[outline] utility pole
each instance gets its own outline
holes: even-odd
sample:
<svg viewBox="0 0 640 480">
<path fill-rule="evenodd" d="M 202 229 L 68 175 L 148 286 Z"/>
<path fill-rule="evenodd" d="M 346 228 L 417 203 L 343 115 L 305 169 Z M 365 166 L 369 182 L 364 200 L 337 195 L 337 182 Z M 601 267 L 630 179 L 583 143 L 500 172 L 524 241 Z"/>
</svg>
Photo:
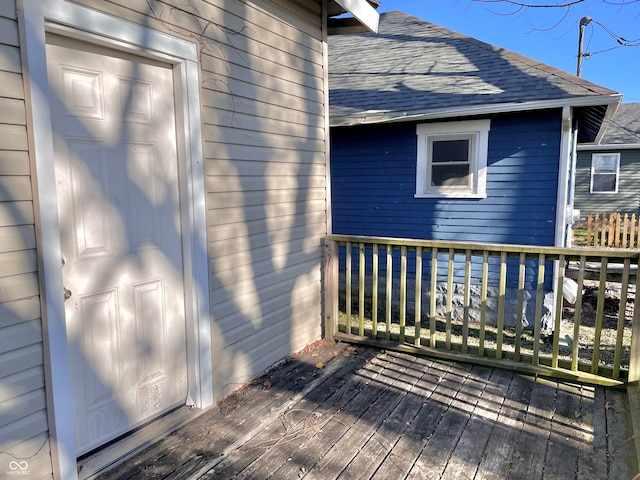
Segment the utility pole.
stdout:
<svg viewBox="0 0 640 480">
<path fill-rule="evenodd" d="M 584 28 L 591 23 L 592 19 L 591 17 L 585 16 L 580 20 L 579 29 L 578 53 L 577 68 L 577 76 L 580 77 L 581 75 L 583 55 L 583 46 Z"/>
</svg>

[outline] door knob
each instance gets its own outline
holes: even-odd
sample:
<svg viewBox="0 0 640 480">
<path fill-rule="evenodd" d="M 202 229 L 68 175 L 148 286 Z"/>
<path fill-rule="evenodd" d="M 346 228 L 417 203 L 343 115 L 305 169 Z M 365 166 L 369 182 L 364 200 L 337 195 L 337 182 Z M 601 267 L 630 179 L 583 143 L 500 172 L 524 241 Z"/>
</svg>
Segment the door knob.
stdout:
<svg viewBox="0 0 640 480">
<path fill-rule="evenodd" d="M 72 295 L 72 293 L 70 290 L 63 286 L 64 298 L 65 301 L 69 299 Z"/>
</svg>

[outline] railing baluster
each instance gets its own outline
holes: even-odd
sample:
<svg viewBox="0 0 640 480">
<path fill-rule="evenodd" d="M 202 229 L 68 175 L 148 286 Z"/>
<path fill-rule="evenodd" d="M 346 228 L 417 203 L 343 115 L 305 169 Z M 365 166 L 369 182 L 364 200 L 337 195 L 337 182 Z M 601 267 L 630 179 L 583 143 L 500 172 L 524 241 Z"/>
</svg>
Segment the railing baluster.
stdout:
<svg viewBox="0 0 640 480">
<path fill-rule="evenodd" d="M 515 324 L 516 331 L 515 344 L 514 360 L 518 362 L 520 361 L 521 344 L 521 340 L 523 325 L 522 326 L 524 301 L 524 292 L 526 273 L 526 253 L 520 253 L 519 260 L 518 292 L 517 301 L 516 326 Z"/>
<path fill-rule="evenodd" d="M 346 276 L 345 280 L 346 284 L 345 286 L 346 290 L 345 294 L 346 298 L 346 308 L 347 326 L 346 326 L 348 335 L 352 333 L 351 329 L 352 327 L 352 276 L 352 247 L 351 242 L 346 242 L 346 265 L 345 270 Z"/>
<path fill-rule="evenodd" d="M 503 251 L 500 257 L 500 270 L 499 293 L 498 308 L 496 350 L 496 358 L 502 358 L 503 331 L 504 327 L 506 286 L 507 270 L 507 253 Z"/>
<path fill-rule="evenodd" d="M 592 374 L 597 374 L 599 370 L 599 361 L 601 337 L 603 324 L 607 274 L 608 257 L 601 257 L 601 269 L 599 279 L 598 294 L 596 314 L 596 320 L 594 338 L 593 353 L 591 371 Z"/>
<path fill-rule="evenodd" d="M 577 285 L 577 296 L 574 311 L 574 326 L 573 333 L 572 356 L 571 371 L 577 371 L 579 358 L 579 349 L 580 327 L 582 311 L 582 303 L 584 279 L 585 275 L 586 256 L 580 256 Z"/>
<path fill-rule="evenodd" d="M 373 243 L 372 262 L 372 336 L 375 340 L 377 336 L 378 324 L 378 299 L 379 277 L 379 248 L 377 243 Z"/>
<path fill-rule="evenodd" d="M 472 264 L 471 259 L 471 250 L 466 250 L 465 267 L 464 287 L 463 308 L 462 344 L 462 352 L 467 354 L 468 348 L 469 319 L 470 313 L 470 295 L 471 273 L 471 268 Z"/>
<path fill-rule="evenodd" d="M 455 265 L 455 249 L 449 249 L 449 254 L 447 276 L 446 311 L 446 349 L 451 351 L 452 321 L 452 307 L 454 290 L 453 283 L 453 276 Z"/>
<path fill-rule="evenodd" d="M 407 283 L 407 248 L 404 244 L 401 248 L 401 262 L 400 285 L 400 321 L 399 325 L 400 333 L 399 341 L 401 344 L 405 342 L 406 311 L 407 289 L 406 290 Z"/>
<path fill-rule="evenodd" d="M 613 378 L 620 378 L 620 371 L 621 357 L 625 323 L 626 319 L 626 301 L 628 290 L 630 267 L 630 259 L 626 258 L 624 261 L 623 267 L 621 291 L 618 316 L 618 320 L 616 336 L 616 344 L 614 352 Z"/>
<path fill-rule="evenodd" d="M 386 253 L 387 253 L 386 274 L 386 287 L 385 298 L 386 302 L 385 309 L 385 322 L 386 326 L 385 339 L 388 340 L 390 339 L 391 322 L 392 310 L 392 285 L 393 269 L 392 250 L 392 246 L 388 243 Z"/>
<path fill-rule="evenodd" d="M 489 273 L 488 262 L 488 251 L 484 249 L 483 256 L 482 272 L 481 295 L 481 311 L 480 316 L 479 339 L 478 356 L 484 356 L 485 328 L 486 324 L 487 302 L 488 274 Z"/>
<path fill-rule="evenodd" d="M 544 293 L 545 260 L 545 254 L 541 253 L 538 258 L 538 272 L 536 294 L 536 301 L 534 319 L 534 329 L 533 352 L 533 365 L 539 365 L 540 332 L 541 326 L 542 308 Z"/>
<path fill-rule="evenodd" d="M 640 259 L 637 252 L 608 249 L 575 250 L 551 247 L 496 245 L 403 239 L 379 239 L 342 235 L 330 235 L 326 238 L 324 272 L 325 338 L 345 339 L 350 336 L 350 341 L 368 343 L 384 338 L 397 345 L 381 344 L 386 348 L 423 353 L 453 361 L 461 350 L 469 361 L 475 355 L 479 363 L 582 381 L 611 385 L 640 380 L 640 296 L 635 296 L 634 319 L 630 328 L 626 314 L 627 298 L 635 294 L 629 280 L 634 275 L 637 290 L 640 282 L 634 268 Z M 577 280 L 577 292 L 573 318 L 571 358 L 566 360 L 560 349 L 563 313 L 562 287 L 569 277 Z M 595 271 L 599 280 L 593 342 L 585 347 L 579 338 L 583 332 L 583 290 L 586 277 Z M 546 265 L 552 261 L 558 262 L 559 268 L 553 283 L 555 293 L 552 348 L 549 353 L 542 353 L 542 312 L 546 293 L 550 287 Z M 607 280 L 621 284 L 621 301 L 615 328 L 604 323 Z M 523 324 L 528 294 L 536 295 L 532 327 L 533 345 L 529 347 Z M 515 262 L 511 265 L 511 258 L 518 258 L 517 311 L 512 317 L 508 295 L 510 282 L 515 283 Z M 620 246 L 631 245 L 632 226 L 620 216 Z M 431 255 L 429 291 L 425 285 L 424 259 L 428 250 Z M 455 255 L 464 258 L 464 290 L 455 268 L 462 264 Z M 438 256 L 448 254 L 445 288 L 444 268 L 439 269 Z M 604 354 L 605 333 L 616 337 L 605 346 L 614 350 L 610 356 Z M 386 274 L 386 299 L 380 295 L 384 285 L 380 278 Z M 430 294 L 428 312 L 422 301 L 425 294 Z M 505 326 L 513 318 L 517 321 L 514 330 Z M 439 294 L 439 277 L 447 296 Z M 592 349 L 593 354 L 585 359 L 585 348 Z M 386 244 L 386 264 L 380 254 Z M 422 316 L 430 325 L 422 330 Z M 626 364 L 626 352 L 630 352 L 629 369 Z M 461 339 L 457 334 L 460 320 L 462 332 Z M 622 270 L 617 272 L 614 264 L 622 264 Z M 473 346 L 469 347 L 470 326 Z M 358 262 L 358 272 L 354 271 L 354 262 Z M 393 266 L 399 255 L 400 265 Z M 457 301 L 463 307 L 458 312 Z M 510 339 L 515 329 L 515 340 Z M 629 347 L 629 329 L 632 335 Z"/>
<path fill-rule="evenodd" d="M 555 315 L 553 338 L 552 359 L 552 368 L 558 368 L 559 346 L 559 337 L 561 329 L 561 325 L 563 301 L 564 270 L 565 257 L 562 253 L 558 259 L 558 277 L 556 289 Z"/>
<path fill-rule="evenodd" d="M 359 335 L 364 336 L 365 299 L 365 248 L 364 243 L 359 243 L 359 280 L 358 284 L 359 288 L 358 296 L 359 294 L 359 305 L 358 303 L 359 311 Z"/>
<path fill-rule="evenodd" d="M 438 249 L 433 247 L 431 254 L 432 257 L 431 262 L 431 273 L 430 296 L 430 301 L 429 324 L 430 329 L 429 342 L 431 348 L 436 348 L 436 297 L 437 275 L 437 261 Z"/>
<path fill-rule="evenodd" d="M 422 247 L 417 247 L 416 252 L 416 269 L 415 292 L 415 320 L 414 345 L 420 345 L 421 329 L 421 324 L 422 288 Z"/>
</svg>

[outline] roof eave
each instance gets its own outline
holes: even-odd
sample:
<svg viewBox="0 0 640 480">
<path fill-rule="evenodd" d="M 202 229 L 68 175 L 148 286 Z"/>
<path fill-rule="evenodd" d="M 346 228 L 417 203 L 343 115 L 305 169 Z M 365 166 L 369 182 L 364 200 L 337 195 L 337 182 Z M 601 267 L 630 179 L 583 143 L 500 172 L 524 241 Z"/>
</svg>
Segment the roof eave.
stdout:
<svg viewBox="0 0 640 480">
<path fill-rule="evenodd" d="M 577 146 L 577 150 L 582 151 L 606 151 L 629 150 L 640 150 L 640 143 L 630 144 L 600 144 L 596 145 L 590 144 L 582 144 Z"/>
<path fill-rule="evenodd" d="M 492 104 L 486 104 L 406 111 L 367 111 L 354 114 L 333 116 L 330 119 L 330 126 L 335 127 L 382 123 L 403 122 L 490 114 L 566 107 L 583 107 L 599 105 L 608 105 L 607 112 L 607 118 L 611 118 L 621 100 L 622 95 L 616 94 L 606 94 L 574 97 L 570 98 L 520 102 L 511 102 Z M 604 133 L 601 128 L 600 136 Z"/>
<path fill-rule="evenodd" d="M 347 12 L 353 15 L 353 19 L 360 25 L 356 27 L 351 19 L 344 24 L 345 19 L 328 19 L 328 24 L 330 28 L 328 34 L 361 33 L 377 33 L 379 24 L 379 14 L 374 7 L 380 4 L 377 0 L 332 0 L 333 3 L 338 5 L 339 9 L 336 13 Z"/>
</svg>

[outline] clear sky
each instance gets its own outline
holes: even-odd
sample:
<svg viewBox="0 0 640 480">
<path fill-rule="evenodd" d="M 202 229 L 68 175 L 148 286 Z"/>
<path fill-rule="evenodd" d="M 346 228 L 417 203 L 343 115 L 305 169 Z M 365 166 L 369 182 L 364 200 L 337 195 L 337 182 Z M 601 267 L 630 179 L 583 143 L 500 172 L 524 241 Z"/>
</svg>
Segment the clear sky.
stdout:
<svg viewBox="0 0 640 480">
<path fill-rule="evenodd" d="M 633 1 L 623 6 L 611 5 L 612 2 L 622 3 L 626 0 L 586 0 L 568 9 L 548 8 L 535 8 L 521 9 L 504 2 L 469 0 L 380 0 L 379 12 L 397 10 L 483 41 L 527 56 L 576 75 L 578 49 L 579 27 L 580 19 L 588 15 L 593 21 L 585 27 L 583 52 L 590 54 L 583 60 L 581 77 L 623 94 L 623 102 L 640 102 L 640 1 Z M 622 38 L 634 46 L 621 46 L 614 37 Z M 524 0 L 525 3 L 538 4 L 544 3 L 536 0 Z M 548 4 L 555 4 L 558 0 L 544 0 Z"/>
</svg>

